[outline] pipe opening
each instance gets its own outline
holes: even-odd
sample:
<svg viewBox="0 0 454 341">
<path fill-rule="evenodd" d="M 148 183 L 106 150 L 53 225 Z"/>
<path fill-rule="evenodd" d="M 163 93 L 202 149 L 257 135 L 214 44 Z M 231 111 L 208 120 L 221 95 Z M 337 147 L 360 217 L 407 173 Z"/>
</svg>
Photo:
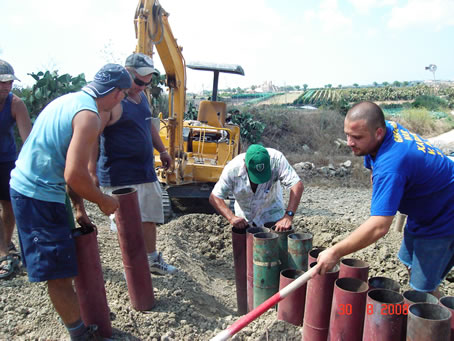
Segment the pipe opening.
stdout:
<svg viewBox="0 0 454 341">
<path fill-rule="evenodd" d="M 431 320 L 447 320 L 451 318 L 451 312 L 445 307 L 441 306 L 437 304 L 427 303 L 415 303 L 409 307 L 409 312 L 414 315 L 421 318 Z"/>
<path fill-rule="evenodd" d="M 240 228 L 232 227 L 232 232 L 236 234 L 246 234 L 246 229 L 244 228 Z"/>
<path fill-rule="evenodd" d="M 399 293 L 395 291 L 387 289 L 374 289 L 369 291 L 367 295 L 372 299 L 379 302 L 386 303 L 390 303 L 394 304 L 403 303 L 403 296 Z"/>
<path fill-rule="evenodd" d="M 378 289 L 387 289 L 392 290 L 398 292 L 400 291 L 400 286 L 397 282 L 390 278 L 377 276 L 378 277 L 371 277 L 368 282 L 368 283 L 371 288 Z"/>
<path fill-rule="evenodd" d="M 362 268 L 368 268 L 369 266 L 369 264 L 364 261 L 358 259 L 348 258 L 346 259 L 342 259 L 341 262 L 344 265 L 349 267 Z"/>
<path fill-rule="evenodd" d="M 359 279 L 355 278 L 343 277 L 345 278 L 340 278 L 336 280 L 335 285 L 339 288 L 346 291 L 358 293 L 365 292 L 369 289 L 367 283 Z"/>
<path fill-rule="evenodd" d="M 278 237 L 279 236 L 275 233 L 271 232 L 259 232 L 255 234 L 254 233 L 254 238 L 261 239 L 277 239 Z"/>
<path fill-rule="evenodd" d="M 313 238 L 313 235 L 310 233 L 293 233 L 289 235 L 288 238 L 295 240 L 309 240 Z"/>
<path fill-rule="evenodd" d="M 321 247 L 314 247 L 313 249 L 309 251 L 309 256 L 310 256 L 315 259 L 317 259 L 319 254 L 327 248 Z"/>
<path fill-rule="evenodd" d="M 122 195 L 132 193 L 136 191 L 136 189 L 131 187 L 124 187 L 126 188 L 121 188 L 113 191 L 112 194 L 115 195 Z"/>
<path fill-rule="evenodd" d="M 340 268 L 338 264 L 336 264 L 332 269 L 326 272 L 327 273 L 332 273 L 339 272 Z M 317 262 L 315 261 L 310 264 L 310 268 L 315 267 L 317 264 Z"/>
<path fill-rule="evenodd" d="M 270 230 L 269 228 L 261 227 L 250 227 L 246 229 L 246 232 L 251 234 L 255 234 L 261 232 L 270 232 Z"/>
<path fill-rule="evenodd" d="M 450 309 L 454 309 L 454 296 L 445 296 L 440 298 L 440 304 L 441 304 L 446 307 Z"/>
<path fill-rule="evenodd" d="M 408 301 L 412 303 L 434 303 L 434 304 L 438 303 L 438 301 L 436 297 L 430 294 L 425 292 L 421 292 L 414 290 L 408 290 L 403 293 L 404 298 Z"/>
<path fill-rule="evenodd" d="M 281 273 L 283 277 L 291 279 L 296 279 L 302 275 L 303 273 L 304 275 L 304 271 L 300 270 L 290 269 L 284 269 L 286 270 L 282 270 Z"/>
</svg>

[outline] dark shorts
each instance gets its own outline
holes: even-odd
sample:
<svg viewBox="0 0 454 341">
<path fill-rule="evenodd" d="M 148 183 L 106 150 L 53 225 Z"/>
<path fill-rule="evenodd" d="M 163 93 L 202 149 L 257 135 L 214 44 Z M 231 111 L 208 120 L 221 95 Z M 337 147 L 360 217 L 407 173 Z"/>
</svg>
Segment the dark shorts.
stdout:
<svg viewBox="0 0 454 341">
<path fill-rule="evenodd" d="M 411 269 L 410 286 L 414 289 L 423 292 L 430 292 L 435 290 L 440 284 L 454 265 L 454 236 L 450 236 L 437 239 L 427 239 L 413 236 L 405 230 L 404 236 L 398 256 L 401 262 Z"/>
<path fill-rule="evenodd" d="M 72 237 L 67 210 L 65 204 L 43 201 L 24 196 L 11 188 L 11 201 L 16 220 L 22 256 L 22 260 L 27 269 L 29 280 L 32 282 L 40 282 L 55 279 L 76 277 L 77 273 L 77 263 L 75 242 Z"/>
<path fill-rule="evenodd" d="M 9 185 L 10 179 L 10 174 L 12 170 L 15 166 L 15 161 L 10 161 L 8 162 L 0 162 L 0 200 L 10 201 L 10 189 Z"/>
</svg>

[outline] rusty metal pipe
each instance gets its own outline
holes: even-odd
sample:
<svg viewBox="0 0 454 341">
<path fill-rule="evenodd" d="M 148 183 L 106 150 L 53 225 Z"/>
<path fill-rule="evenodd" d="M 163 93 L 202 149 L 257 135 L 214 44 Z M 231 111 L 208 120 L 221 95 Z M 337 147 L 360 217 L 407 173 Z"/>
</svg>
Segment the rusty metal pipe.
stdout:
<svg viewBox="0 0 454 341">
<path fill-rule="evenodd" d="M 112 195 L 118 199 L 119 203 L 119 207 L 115 214 L 115 218 L 118 231 L 118 236 L 126 278 L 130 300 L 133 308 L 139 311 L 151 310 L 155 303 L 151 277 L 146 252 L 143 236 L 141 217 L 138 201 L 137 191 L 133 188 L 121 188 L 112 192 Z"/>
<path fill-rule="evenodd" d="M 355 278 L 344 277 L 336 279 L 334 290 L 330 319 L 329 334 L 328 338 L 331 340 L 338 340 L 361 341 L 363 332 L 363 327 L 368 286 L 365 281 Z"/>
<path fill-rule="evenodd" d="M 452 313 L 445 307 L 437 304 L 429 303 L 415 303 L 410 306 L 408 314 L 407 331 L 407 341 L 450 341 L 451 325 L 451 321 Z"/>
<path fill-rule="evenodd" d="M 386 289 L 394 291 L 399 293 L 400 291 L 400 287 L 399 283 L 392 279 L 385 277 L 380 276 L 377 276 L 369 278 L 368 282 L 369 286 L 369 290 L 376 289 Z"/>
<path fill-rule="evenodd" d="M 346 259 L 342 259 L 340 263 L 340 269 L 339 278 L 349 277 L 350 278 L 356 278 L 361 280 L 367 283 L 368 279 L 369 268 L 369 264 L 359 259 L 348 258 Z"/>
<path fill-rule="evenodd" d="M 288 268 L 306 271 L 308 270 L 308 253 L 312 248 L 313 235 L 310 233 L 294 233 L 288 235 L 288 242 L 287 240 L 288 248 Z"/>
<path fill-rule="evenodd" d="M 372 289 L 367 293 L 366 308 L 366 312 L 364 324 L 363 341 L 400 341 L 402 334 L 402 326 L 404 313 L 403 300 L 403 296 L 399 293 L 395 291 L 387 289 Z"/>
<path fill-rule="evenodd" d="M 235 273 L 236 285 L 237 305 L 238 312 L 241 316 L 247 313 L 247 290 L 246 257 L 246 229 L 241 229 L 233 227 L 232 230 L 232 243 Z"/>
<path fill-rule="evenodd" d="M 440 305 L 445 307 L 450 311 L 453 316 L 454 312 L 454 296 L 444 296 L 439 299 L 439 303 Z M 452 316 L 451 318 L 451 324 L 450 330 L 451 328 L 451 333 L 450 340 L 453 341 L 454 341 L 454 319 Z"/>
<path fill-rule="evenodd" d="M 404 340 L 406 336 L 408 308 L 415 303 L 431 303 L 438 304 L 438 299 L 434 296 L 429 293 L 412 290 L 408 290 L 403 293 L 404 301 L 404 305 L 406 313 L 403 318 L 402 336 L 402 340 Z"/>
<path fill-rule="evenodd" d="M 248 311 L 252 311 L 254 308 L 253 293 L 254 292 L 253 279 L 253 235 L 260 232 L 270 232 L 270 228 L 260 227 L 250 227 L 246 229 L 246 251 L 247 273 L 247 299 Z"/>
<path fill-rule="evenodd" d="M 279 286 L 279 253 L 278 234 L 270 232 L 266 233 L 260 232 L 253 235 L 253 271 L 254 279 L 253 283 L 254 287 L 254 308 L 258 307 L 261 304 L 278 292 Z"/>
<path fill-rule="evenodd" d="M 318 255 L 327 248 L 323 247 L 314 247 L 309 251 L 308 256 L 308 268 L 310 268 L 310 266 L 313 262 L 317 262 Z"/>
<path fill-rule="evenodd" d="M 288 268 L 288 235 L 292 234 L 295 232 L 292 226 L 288 230 L 282 231 L 277 231 L 275 230 L 276 226 L 275 227 L 275 222 L 269 222 L 264 224 L 265 227 L 270 228 L 271 228 L 272 231 L 278 235 L 279 255 L 280 266 L 279 267 L 279 271 L 281 271 Z"/>
<path fill-rule="evenodd" d="M 112 328 L 110 318 L 110 312 L 107 300 L 97 240 L 97 234 L 92 227 L 81 227 L 73 230 L 72 234 L 75 240 L 77 257 L 78 274 L 74 281 L 79 304 L 81 317 L 85 325 L 97 324 L 100 335 L 105 338 L 110 338 L 112 334 Z"/>
<path fill-rule="evenodd" d="M 328 336 L 331 310 L 334 287 L 334 284 L 338 277 L 339 273 L 339 267 L 337 264 L 332 270 L 323 275 L 313 277 L 307 286 L 306 298 L 302 336 L 302 341 L 326 341 Z M 310 264 L 310 268 L 312 268 L 318 263 L 314 262 Z"/>
<path fill-rule="evenodd" d="M 299 326 L 303 323 L 304 313 L 306 294 L 306 289 L 307 285 L 304 284 L 290 294 L 278 304 L 277 319 L 280 320 L 285 321 L 294 325 Z M 280 291 L 299 277 L 305 272 L 301 270 L 290 269 L 286 269 L 281 271 L 280 275 L 279 290 Z"/>
</svg>

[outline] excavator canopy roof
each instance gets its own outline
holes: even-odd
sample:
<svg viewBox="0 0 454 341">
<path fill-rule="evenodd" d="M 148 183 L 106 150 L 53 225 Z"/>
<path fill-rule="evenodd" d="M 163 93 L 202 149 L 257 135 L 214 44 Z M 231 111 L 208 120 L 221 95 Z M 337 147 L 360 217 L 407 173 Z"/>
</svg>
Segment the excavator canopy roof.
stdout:
<svg viewBox="0 0 454 341">
<path fill-rule="evenodd" d="M 232 64 L 226 64 L 208 63 L 196 62 L 192 62 L 188 64 L 187 63 L 187 67 L 192 68 L 191 69 L 207 71 L 215 71 L 227 73 L 231 73 L 235 74 L 244 75 L 244 71 L 243 69 L 240 65 Z"/>
</svg>

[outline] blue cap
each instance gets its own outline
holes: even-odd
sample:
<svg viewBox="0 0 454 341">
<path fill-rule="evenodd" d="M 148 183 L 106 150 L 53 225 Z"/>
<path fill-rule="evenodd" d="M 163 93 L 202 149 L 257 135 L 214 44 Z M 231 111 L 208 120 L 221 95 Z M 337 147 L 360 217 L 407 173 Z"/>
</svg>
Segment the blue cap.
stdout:
<svg viewBox="0 0 454 341">
<path fill-rule="evenodd" d="M 116 88 L 123 89 L 128 89 L 132 86 L 132 81 L 128 71 L 122 66 L 118 64 L 107 64 L 100 69 L 96 74 L 93 81 L 88 84 L 81 89 L 86 92 L 95 98 L 99 98 L 107 95 Z"/>
</svg>

